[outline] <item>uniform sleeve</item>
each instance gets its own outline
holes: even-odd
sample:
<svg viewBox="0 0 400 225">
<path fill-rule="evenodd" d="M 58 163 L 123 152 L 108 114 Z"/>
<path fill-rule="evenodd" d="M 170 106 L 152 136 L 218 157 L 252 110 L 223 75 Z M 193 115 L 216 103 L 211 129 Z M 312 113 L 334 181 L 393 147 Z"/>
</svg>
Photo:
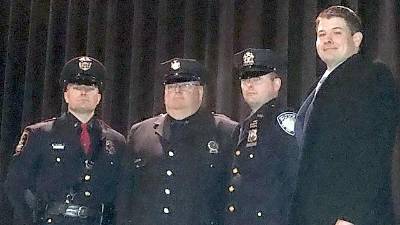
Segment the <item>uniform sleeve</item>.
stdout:
<svg viewBox="0 0 400 225">
<path fill-rule="evenodd" d="M 33 224 L 33 212 L 36 202 L 33 189 L 35 181 L 35 176 L 38 165 L 40 153 L 38 147 L 40 145 L 38 136 L 29 129 L 25 129 L 16 148 L 16 150 L 9 168 L 5 184 L 5 189 L 14 210 L 14 224 Z"/>
</svg>

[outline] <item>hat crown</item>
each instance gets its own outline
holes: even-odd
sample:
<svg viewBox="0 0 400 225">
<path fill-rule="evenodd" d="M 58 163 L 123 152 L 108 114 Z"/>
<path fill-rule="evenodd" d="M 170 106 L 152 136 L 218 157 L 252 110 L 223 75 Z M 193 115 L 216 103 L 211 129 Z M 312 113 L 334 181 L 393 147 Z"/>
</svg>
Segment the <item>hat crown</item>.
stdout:
<svg viewBox="0 0 400 225">
<path fill-rule="evenodd" d="M 198 81 L 201 83 L 205 83 L 206 71 L 203 65 L 194 59 L 174 58 L 161 63 L 161 70 L 164 77 L 164 84 L 192 81 Z"/>
<path fill-rule="evenodd" d="M 87 56 L 80 56 L 74 58 L 70 60 L 65 64 L 61 73 L 60 80 L 61 83 L 78 83 L 87 84 L 85 83 L 92 84 L 99 84 L 103 82 L 106 72 L 106 70 L 103 64 L 97 60 L 91 57 Z"/>
<path fill-rule="evenodd" d="M 284 60 L 274 53 L 271 49 L 266 49 L 248 48 L 239 52 L 234 55 L 234 63 L 239 72 L 239 79 L 256 76 L 260 76 L 271 72 L 275 72 L 279 75 L 285 75 L 286 68 Z"/>
</svg>

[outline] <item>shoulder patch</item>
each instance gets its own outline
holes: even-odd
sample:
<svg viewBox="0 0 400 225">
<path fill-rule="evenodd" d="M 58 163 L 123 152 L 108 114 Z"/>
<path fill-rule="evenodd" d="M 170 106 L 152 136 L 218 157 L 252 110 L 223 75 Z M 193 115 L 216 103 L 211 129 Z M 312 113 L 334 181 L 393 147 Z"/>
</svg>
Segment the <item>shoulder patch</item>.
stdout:
<svg viewBox="0 0 400 225">
<path fill-rule="evenodd" d="M 24 129 L 24 130 L 16 147 L 14 156 L 18 156 L 19 155 L 23 152 L 25 144 L 27 143 L 30 133 L 31 132 L 27 129 Z"/>
<path fill-rule="evenodd" d="M 292 136 L 296 135 L 294 131 L 296 118 L 296 113 L 292 112 L 283 112 L 277 116 L 277 120 L 280 127 L 288 134 Z"/>
</svg>

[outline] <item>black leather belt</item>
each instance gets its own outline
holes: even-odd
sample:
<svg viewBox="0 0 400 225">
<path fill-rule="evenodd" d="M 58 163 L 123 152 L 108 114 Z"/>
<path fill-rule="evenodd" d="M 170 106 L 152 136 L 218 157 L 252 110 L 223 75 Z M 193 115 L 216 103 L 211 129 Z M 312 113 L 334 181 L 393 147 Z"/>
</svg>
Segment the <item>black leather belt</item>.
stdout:
<svg viewBox="0 0 400 225">
<path fill-rule="evenodd" d="M 62 215 L 66 217 L 82 218 L 83 219 L 90 217 L 101 217 L 103 214 L 104 209 L 104 205 L 102 204 L 97 208 L 92 208 L 80 205 L 61 203 L 51 203 L 47 205 L 46 209 L 46 213 L 49 215 Z"/>
</svg>

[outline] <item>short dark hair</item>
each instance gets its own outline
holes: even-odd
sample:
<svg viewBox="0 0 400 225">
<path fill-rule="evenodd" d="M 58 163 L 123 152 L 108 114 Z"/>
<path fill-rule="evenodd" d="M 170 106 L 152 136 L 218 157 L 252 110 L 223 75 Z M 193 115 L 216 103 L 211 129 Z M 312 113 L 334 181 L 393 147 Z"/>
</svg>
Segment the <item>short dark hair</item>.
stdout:
<svg viewBox="0 0 400 225">
<path fill-rule="evenodd" d="M 361 32 L 362 26 L 361 20 L 359 16 L 351 9 L 347 7 L 343 6 L 332 6 L 328 8 L 319 13 L 319 14 L 316 19 L 315 24 L 316 22 L 316 28 L 317 28 L 321 18 L 324 18 L 329 19 L 333 17 L 339 17 L 344 19 L 350 30 L 352 34 L 356 33 L 357 32 Z"/>
</svg>

